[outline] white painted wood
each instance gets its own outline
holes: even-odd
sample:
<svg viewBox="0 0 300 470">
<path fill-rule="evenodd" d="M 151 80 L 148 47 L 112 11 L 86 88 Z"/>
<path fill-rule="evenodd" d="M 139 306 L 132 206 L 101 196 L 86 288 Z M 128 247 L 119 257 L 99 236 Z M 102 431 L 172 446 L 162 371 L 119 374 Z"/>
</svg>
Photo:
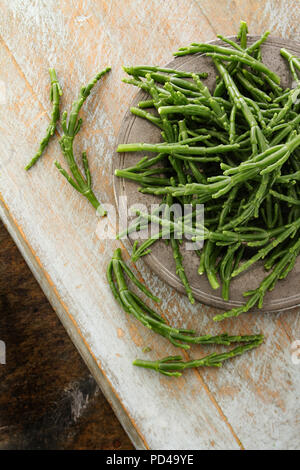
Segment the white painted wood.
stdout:
<svg viewBox="0 0 300 470">
<path fill-rule="evenodd" d="M 77 151 L 87 150 L 94 179 L 95 190 L 103 202 L 113 203 L 111 162 L 122 117 L 135 91 L 120 82 L 123 63 L 167 63 L 178 46 L 197 40 L 212 40 L 216 31 L 234 35 L 240 19 L 248 21 L 253 35 L 272 27 L 275 33 L 300 39 L 296 29 L 300 17 L 298 2 L 290 0 L 284 2 L 256 1 L 235 2 L 235 9 L 230 1 L 208 2 L 151 1 L 141 0 L 123 1 L 32 1 L 4 0 L 1 20 L 0 79 L 6 90 L 5 102 L 0 104 L 0 173 L 1 215 L 68 332 L 138 448 L 206 449 L 269 448 L 299 448 L 300 423 L 299 414 L 299 366 L 291 362 L 291 341 L 300 338 L 298 310 L 279 315 L 247 315 L 234 322 L 230 320 L 218 325 L 212 323 L 213 310 L 199 304 L 190 307 L 186 299 L 152 275 L 141 260 L 137 266 L 146 283 L 163 299 L 161 310 L 173 324 L 196 326 L 199 332 L 227 330 L 244 333 L 262 331 L 268 336 L 265 345 L 258 350 L 226 364 L 222 370 L 190 371 L 181 378 L 174 380 L 132 367 L 133 358 L 143 356 L 142 347 L 149 346 L 153 349 L 146 357 L 153 358 L 178 352 L 164 340 L 155 336 L 121 311 L 112 297 L 105 278 L 105 267 L 118 242 L 99 239 L 96 233 L 99 221 L 90 206 L 61 178 L 53 164 L 55 158 L 63 162 L 57 140 L 53 140 L 42 160 L 29 174 L 22 169 L 32 156 L 48 122 L 49 109 L 47 68 L 51 65 L 56 68 L 64 90 L 63 107 L 69 107 L 80 87 L 98 70 L 109 64 L 113 66 L 113 72 L 94 90 L 83 111 L 84 127 L 76 142 Z M 200 347 L 192 350 L 190 358 L 208 351 Z"/>
</svg>

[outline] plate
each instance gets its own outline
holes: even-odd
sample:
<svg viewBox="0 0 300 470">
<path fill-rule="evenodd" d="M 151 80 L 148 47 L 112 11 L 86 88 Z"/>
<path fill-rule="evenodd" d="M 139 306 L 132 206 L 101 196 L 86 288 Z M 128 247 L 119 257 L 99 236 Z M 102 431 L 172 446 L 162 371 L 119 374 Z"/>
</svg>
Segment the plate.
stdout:
<svg viewBox="0 0 300 470">
<path fill-rule="evenodd" d="M 223 301 L 221 294 L 221 289 L 212 290 L 205 275 L 200 276 L 197 272 L 199 261 L 198 256 L 191 251 L 182 251 L 184 267 L 191 286 L 194 297 L 199 301 L 208 305 L 228 310 L 243 304 L 246 299 L 241 295 L 244 291 L 255 289 L 266 275 L 262 262 L 255 263 L 251 268 L 232 280 L 230 288 L 230 301 Z M 278 282 L 274 290 L 266 294 L 263 307 L 260 311 L 280 311 L 300 305 L 300 255 L 295 266 L 286 279 Z M 151 253 L 143 258 L 144 262 L 164 281 L 185 295 L 185 291 L 176 273 L 171 247 L 167 246 L 163 240 L 159 240 L 152 247 Z M 280 55 L 280 49 L 284 47 L 294 54 L 300 57 L 300 44 L 292 41 L 287 41 L 277 38 L 269 38 L 262 46 L 263 62 L 281 77 L 281 83 L 283 87 L 290 87 L 293 83 L 287 63 Z M 147 121 L 131 114 L 129 109 L 123 120 L 119 134 L 118 143 L 142 142 L 153 143 L 161 141 L 160 131 Z M 197 54 L 175 58 L 165 66 L 175 69 L 197 72 L 208 72 L 208 77 L 204 82 L 211 90 L 215 83 L 216 73 L 211 59 L 202 54 Z M 162 199 L 151 195 L 138 193 L 138 183 L 114 176 L 114 188 L 116 203 L 120 213 L 120 196 L 126 196 L 128 207 L 138 204 L 144 204 L 150 212 L 150 205 L 157 203 Z M 136 164 L 145 154 L 137 152 L 133 153 L 115 153 L 112 170 L 125 168 Z M 149 97 L 143 91 L 139 91 L 130 106 L 136 106 L 138 102 Z M 260 36 L 248 36 L 248 43 L 250 44 L 257 40 Z M 225 45 L 219 39 L 209 43 Z M 132 244 L 134 237 L 129 237 Z M 231 39 L 236 40 L 233 36 Z"/>
</svg>

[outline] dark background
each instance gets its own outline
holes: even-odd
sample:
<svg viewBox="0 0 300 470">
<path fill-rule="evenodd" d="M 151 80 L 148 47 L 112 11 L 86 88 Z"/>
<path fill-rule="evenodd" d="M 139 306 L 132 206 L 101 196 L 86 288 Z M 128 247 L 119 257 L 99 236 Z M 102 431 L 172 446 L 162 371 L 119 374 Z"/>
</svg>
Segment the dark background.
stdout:
<svg viewBox="0 0 300 470">
<path fill-rule="evenodd" d="M 0 449 L 93 449 L 124 450 L 133 449 L 132 445 L 105 398 L 95 382 L 19 252 L 0 220 L 0 339 L 6 343 L 6 365 L 0 365 Z"/>
</svg>

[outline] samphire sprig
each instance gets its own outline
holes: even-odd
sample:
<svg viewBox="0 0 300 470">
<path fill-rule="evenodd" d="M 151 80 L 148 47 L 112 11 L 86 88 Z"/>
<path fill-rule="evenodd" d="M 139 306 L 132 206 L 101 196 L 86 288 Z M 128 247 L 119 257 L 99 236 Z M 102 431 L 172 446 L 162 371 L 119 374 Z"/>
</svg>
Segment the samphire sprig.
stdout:
<svg viewBox="0 0 300 470">
<path fill-rule="evenodd" d="M 26 165 L 25 170 L 29 170 L 39 159 L 42 155 L 48 144 L 50 139 L 54 134 L 59 118 L 59 105 L 60 97 L 62 94 L 62 90 L 59 84 L 55 70 L 52 68 L 50 68 L 49 71 L 51 83 L 50 94 L 50 100 L 53 104 L 50 123 L 47 129 L 45 137 L 41 141 L 39 148 L 37 152 L 30 162 Z"/>
<path fill-rule="evenodd" d="M 263 341 L 263 337 L 236 347 L 226 352 L 220 353 L 213 353 L 201 358 L 184 362 L 181 356 L 169 356 L 155 361 L 151 361 L 142 359 L 137 359 L 133 361 L 133 365 L 144 368 L 151 369 L 164 375 L 169 376 L 180 377 L 185 369 L 191 368 L 208 367 L 222 367 L 223 362 L 234 357 L 244 354 L 246 352 L 256 348 L 261 345 Z"/>
<path fill-rule="evenodd" d="M 136 286 L 149 298 L 155 302 L 159 302 L 161 300 L 151 293 L 148 288 L 138 280 L 132 271 L 123 260 L 120 248 L 115 250 L 112 258 L 107 267 L 107 278 L 112 292 L 115 298 L 125 312 L 132 315 L 146 327 L 169 340 L 175 346 L 184 349 L 189 349 L 190 345 L 195 344 L 216 344 L 229 345 L 233 343 L 248 342 L 254 343 L 263 339 L 263 335 L 240 335 L 232 336 L 226 333 L 218 335 L 208 335 L 196 336 L 194 330 L 176 328 L 169 326 L 161 316 L 151 308 L 137 295 L 129 288 L 126 281 L 126 276 Z"/>
<path fill-rule="evenodd" d="M 60 145 L 67 164 L 72 175 L 72 177 L 66 172 L 56 160 L 55 165 L 61 173 L 74 188 L 80 193 L 87 198 L 92 205 L 97 211 L 102 216 L 106 215 L 106 211 L 102 207 L 92 189 L 92 182 L 87 157 L 84 151 L 82 157 L 82 162 L 84 170 L 84 176 L 75 160 L 73 149 L 73 144 L 75 136 L 78 134 L 82 124 L 82 119 L 78 117 L 79 111 L 95 85 L 110 69 L 109 66 L 99 73 L 85 86 L 81 88 L 78 99 L 73 102 L 68 122 L 67 119 L 67 111 L 64 111 L 62 118 L 62 128 L 64 133 L 60 141 Z"/>
<path fill-rule="evenodd" d="M 261 308 L 263 304 L 263 300 L 265 295 L 268 290 L 272 290 L 279 279 L 284 279 L 293 268 L 295 264 L 296 259 L 300 252 L 300 239 L 297 240 L 290 243 L 289 247 L 284 250 L 278 263 L 274 267 L 271 273 L 266 276 L 259 286 L 255 289 L 244 293 L 245 297 L 249 296 L 249 300 L 243 305 L 232 309 L 222 314 L 219 314 L 214 317 L 214 321 L 221 321 L 226 318 L 236 317 L 243 313 L 247 312 L 256 305 Z"/>
<path fill-rule="evenodd" d="M 215 87 L 212 91 L 203 82 L 201 73 L 147 66 L 127 67 L 123 69 L 132 77 L 123 81 L 147 92 L 150 96 L 131 109 L 132 113 L 156 126 L 161 132 L 162 142 L 152 143 L 141 142 L 121 144 L 117 150 L 124 153 L 142 151 L 147 154 L 136 164 L 127 169 L 117 170 L 115 175 L 133 180 L 138 184 L 140 193 L 156 195 L 180 205 L 184 214 L 184 204 L 204 204 L 205 217 L 201 235 L 196 225 L 191 225 L 188 232 L 193 241 L 205 240 L 202 251 L 194 250 L 199 259 L 199 275 L 206 275 L 213 290 L 220 287 L 224 300 L 230 300 L 230 280 L 258 262 L 263 262 L 266 270 L 271 271 L 255 290 L 245 293 L 249 300 L 240 307 L 216 316 L 215 320 L 238 315 L 256 306 L 261 307 L 265 294 L 292 270 L 299 252 L 297 243 L 300 233 L 300 119 L 299 112 L 300 82 L 300 60 L 284 48 L 280 50 L 282 57 L 288 61 L 294 88 L 282 90 L 279 76 L 263 63 L 261 47 L 269 35 L 268 31 L 252 44 L 248 40 L 246 23 L 242 21 L 236 42 L 219 35 L 225 46 L 195 43 L 179 49 L 175 55 L 181 56 L 202 52 L 212 59 L 218 74 Z M 129 233 L 150 222 L 158 224 L 160 231 L 139 245 L 135 244 L 132 257 L 133 261 L 150 253 L 152 245 L 170 232 L 171 244 L 177 273 L 191 302 L 193 301 L 192 291 L 184 269 L 184 251 L 173 235 L 184 221 L 168 219 L 155 213 L 147 214 L 140 212 L 138 216 L 140 223 L 129 227 Z"/>
</svg>

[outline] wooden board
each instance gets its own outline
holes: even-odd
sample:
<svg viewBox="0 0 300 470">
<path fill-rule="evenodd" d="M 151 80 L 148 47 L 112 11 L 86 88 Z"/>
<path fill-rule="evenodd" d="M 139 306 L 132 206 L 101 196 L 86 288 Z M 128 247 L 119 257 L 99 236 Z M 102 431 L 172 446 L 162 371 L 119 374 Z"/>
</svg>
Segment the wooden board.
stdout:
<svg viewBox="0 0 300 470">
<path fill-rule="evenodd" d="M 133 446 L 118 420 L 65 331 L 62 325 L 33 276 L 14 242 L 0 220 L 0 336 L 7 346 L 5 365 L 0 364 L 0 381 L 1 385 L 0 404 L 0 450 L 68 449 L 111 450 L 132 450 Z"/>
<path fill-rule="evenodd" d="M 275 35 L 300 40 L 298 29 L 300 14 L 298 1 L 191 1 L 101 0 L 55 1 L 3 0 L 0 24 L 0 84 L 1 88 L 0 119 L 1 126 L 0 167 L 1 216 L 69 334 L 137 448 L 165 449 L 182 449 L 299 448 L 300 440 L 299 392 L 300 388 L 300 365 L 292 362 L 292 342 L 300 337 L 299 309 L 279 314 L 251 314 L 216 325 L 212 321 L 215 310 L 200 304 L 190 306 L 187 300 L 153 275 L 141 260 L 137 266 L 140 275 L 163 300 L 161 308 L 167 319 L 177 325 L 197 327 L 198 331 L 247 333 L 264 331 L 267 340 L 260 349 L 226 364 L 222 370 L 191 370 L 180 379 L 172 380 L 130 366 L 133 359 L 144 355 L 142 348 L 149 345 L 152 351 L 145 356 L 152 358 L 177 352 L 164 339 L 158 338 L 120 310 L 111 295 L 105 277 L 105 268 L 118 242 L 101 238 L 103 227 L 92 209 L 60 176 L 53 164 L 54 158 L 63 162 L 57 141 L 52 141 L 42 161 L 28 174 L 23 169 L 43 135 L 49 119 L 49 100 L 48 67 L 55 66 L 64 90 L 62 106 L 68 108 L 81 86 L 100 69 L 109 64 L 114 70 L 94 91 L 83 111 L 84 126 L 76 144 L 77 151 L 88 150 L 95 190 L 103 202 L 114 204 L 112 185 L 112 159 L 122 118 L 136 91 L 121 83 L 122 64 L 167 63 L 176 49 L 191 42 L 212 40 L 218 32 L 233 35 L 238 28 L 240 18 L 248 21 L 251 33 L 258 34 L 270 28 Z M 207 351 L 202 346 L 192 350 L 186 357 L 195 357 Z"/>
</svg>

